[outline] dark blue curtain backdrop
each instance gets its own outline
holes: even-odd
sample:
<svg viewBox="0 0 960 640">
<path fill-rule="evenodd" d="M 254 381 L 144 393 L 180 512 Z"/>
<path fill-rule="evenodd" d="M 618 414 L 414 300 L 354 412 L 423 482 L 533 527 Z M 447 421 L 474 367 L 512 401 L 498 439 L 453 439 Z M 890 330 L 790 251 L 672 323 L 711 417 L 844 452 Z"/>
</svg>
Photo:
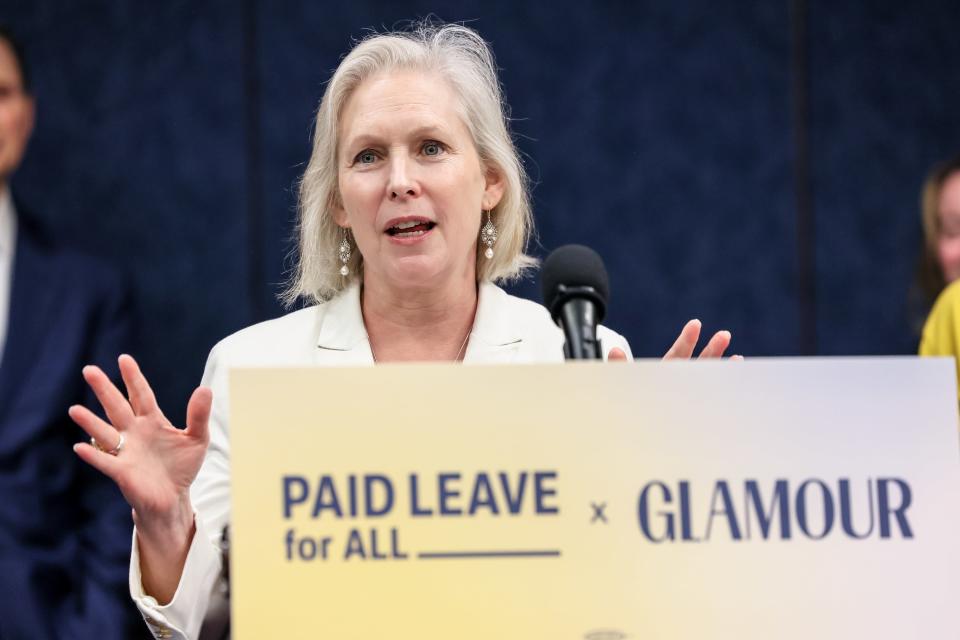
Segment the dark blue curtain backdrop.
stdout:
<svg viewBox="0 0 960 640">
<path fill-rule="evenodd" d="M 104 0 L 97 2 L 7 2 L 0 15 L 28 44 L 39 105 L 38 130 L 13 187 L 63 240 L 127 268 L 138 285 L 142 361 L 169 413 L 178 418 L 214 341 L 246 324 L 283 313 L 274 297 L 284 276 L 295 205 L 294 184 L 309 154 L 310 121 L 330 72 L 355 36 L 430 12 L 446 20 L 468 20 L 494 45 L 514 119 L 513 126 L 533 176 L 540 256 L 562 243 L 579 242 L 596 247 L 607 261 L 613 291 L 608 324 L 628 336 L 638 356 L 657 356 L 667 348 L 686 318 L 700 317 L 708 330 L 732 329 L 736 352 L 748 355 L 910 353 L 917 343 L 906 304 L 919 241 L 918 190 L 929 165 L 960 149 L 960 38 L 960 4 L 954 1 L 846 3 L 810 2 L 527 2 L 491 0 L 437 3 L 364 0 L 347 3 L 264 0 L 144 3 Z M 536 281 L 513 289 L 539 300 Z"/>
</svg>

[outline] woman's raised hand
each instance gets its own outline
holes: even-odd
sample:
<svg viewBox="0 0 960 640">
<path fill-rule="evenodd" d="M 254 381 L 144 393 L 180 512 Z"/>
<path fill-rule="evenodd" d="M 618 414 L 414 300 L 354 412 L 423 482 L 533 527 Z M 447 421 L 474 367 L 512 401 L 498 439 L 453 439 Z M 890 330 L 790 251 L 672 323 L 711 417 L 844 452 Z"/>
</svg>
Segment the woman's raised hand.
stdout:
<svg viewBox="0 0 960 640">
<path fill-rule="evenodd" d="M 663 357 L 663 360 L 678 359 L 687 359 L 691 358 L 700 336 L 702 326 L 699 320 L 694 319 L 687 322 L 675 342 Z M 721 358 L 729 346 L 731 339 L 730 331 L 718 331 L 709 341 L 697 358 Z M 620 348 L 613 348 L 607 358 L 612 361 L 623 361 L 627 359 L 626 355 Z M 744 360 L 741 355 L 732 355 L 730 360 Z"/>
<path fill-rule="evenodd" d="M 119 359 L 120 371 L 128 393 L 126 398 L 98 367 L 86 366 L 82 374 L 103 407 L 109 422 L 103 420 L 85 407 L 76 405 L 69 408 L 69 415 L 87 434 L 94 438 L 103 450 L 82 442 L 75 446 L 76 453 L 85 461 L 112 479 L 135 511 L 137 519 L 167 518 L 174 514 L 185 498 L 189 501 L 188 491 L 201 466 L 209 440 L 208 423 L 212 398 L 211 390 L 201 387 L 194 392 L 188 404 L 186 429 L 182 430 L 173 426 L 160 410 L 152 390 L 132 356 L 122 355 Z M 125 440 L 122 449 L 115 455 L 109 452 L 120 440 L 121 434 Z"/>
<path fill-rule="evenodd" d="M 86 366 L 82 374 L 105 410 L 108 421 L 104 421 L 86 407 L 75 405 L 69 408 L 69 415 L 87 434 L 96 439 L 98 448 L 86 443 L 75 444 L 74 449 L 80 458 L 109 477 L 116 483 L 133 510 L 140 553 L 140 566 L 144 590 L 163 604 L 173 598 L 195 530 L 189 490 L 201 467 L 209 440 L 208 424 L 212 401 L 212 391 L 203 387 L 196 388 L 188 403 L 185 430 L 178 429 L 169 422 L 158 406 L 153 391 L 132 356 L 122 355 L 119 359 L 119 368 L 128 393 L 126 398 L 98 367 Z"/>
<path fill-rule="evenodd" d="M 663 357 L 663 360 L 678 359 L 687 359 L 691 358 L 700 336 L 702 326 L 699 320 L 694 319 L 687 322 L 675 342 Z M 723 356 L 731 341 L 731 332 L 723 330 L 714 334 L 700 353 L 699 358 L 719 358 Z M 743 356 L 733 355 L 730 360 L 742 360 Z"/>
</svg>

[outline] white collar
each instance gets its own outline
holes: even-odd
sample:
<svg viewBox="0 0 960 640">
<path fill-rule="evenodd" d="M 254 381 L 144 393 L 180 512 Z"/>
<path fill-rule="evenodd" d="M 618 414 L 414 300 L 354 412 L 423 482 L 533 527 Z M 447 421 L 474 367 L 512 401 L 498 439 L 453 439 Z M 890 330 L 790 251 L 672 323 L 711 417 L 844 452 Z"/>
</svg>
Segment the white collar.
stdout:
<svg viewBox="0 0 960 640">
<path fill-rule="evenodd" d="M 368 342 L 368 337 L 363 320 L 360 299 L 360 284 L 355 282 L 321 305 L 322 315 L 320 319 L 321 325 L 319 329 L 317 340 L 317 346 L 322 349 L 338 351 L 348 351 L 353 349 L 361 342 Z"/>
<path fill-rule="evenodd" d="M 15 242 L 16 224 L 16 215 L 11 193 L 9 186 L 5 186 L 0 193 L 0 256 L 9 257 Z"/>
<path fill-rule="evenodd" d="M 337 351 L 351 351 L 363 343 L 368 343 L 368 337 L 363 320 L 360 301 L 360 285 L 356 281 L 321 306 L 325 307 L 320 321 L 321 325 L 318 332 L 317 346 L 322 349 Z M 521 342 L 522 336 L 515 322 L 509 322 L 510 314 L 505 312 L 505 305 L 509 305 L 509 295 L 493 283 L 485 282 L 478 287 L 478 304 L 469 343 L 464 359 L 470 359 L 471 353 L 490 347 L 501 347 Z"/>
</svg>

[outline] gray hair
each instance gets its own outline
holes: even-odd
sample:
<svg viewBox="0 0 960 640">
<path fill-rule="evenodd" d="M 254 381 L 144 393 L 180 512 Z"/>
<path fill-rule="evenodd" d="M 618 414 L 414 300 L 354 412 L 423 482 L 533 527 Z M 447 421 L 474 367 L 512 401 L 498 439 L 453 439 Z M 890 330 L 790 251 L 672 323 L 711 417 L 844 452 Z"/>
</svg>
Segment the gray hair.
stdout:
<svg viewBox="0 0 960 640">
<path fill-rule="evenodd" d="M 501 200 L 490 213 L 499 233 L 493 259 L 485 258 L 478 239 L 476 272 L 478 281 L 502 281 L 518 278 L 537 261 L 524 253 L 533 228 L 528 179 L 508 129 L 508 108 L 504 101 L 492 51 L 477 32 L 463 25 L 421 22 L 413 25 L 409 30 L 370 35 L 359 42 L 344 58 L 328 83 L 316 115 L 312 154 L 299 186 L 298 225 L 298 247 L 295 270 L 281 298 L 289 306 L 302 297 L 310 301 L 322 301 L 331 297 L 362 275 L 362 259 L 352 239 L 334 222 L 333 211 L 339 203 L 337 154 L 341 113 L 350 96 L 365 79 L 382 72 L 400 69 L 412 69 L 440 73 L 458 95 L 461 118 L 470 133 L 483 166 L 495 168 L 503 178 L 505 187 Z M 351 244 L 350 276 L 341 276 L 338 247 L 345 234 Z"/>
</svg>

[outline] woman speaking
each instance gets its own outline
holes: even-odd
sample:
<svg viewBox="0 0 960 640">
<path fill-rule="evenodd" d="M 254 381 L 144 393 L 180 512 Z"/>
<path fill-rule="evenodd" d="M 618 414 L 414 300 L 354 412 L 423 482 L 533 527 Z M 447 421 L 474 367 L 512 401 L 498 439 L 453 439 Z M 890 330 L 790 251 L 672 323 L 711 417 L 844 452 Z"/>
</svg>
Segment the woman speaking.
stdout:
<svg viewBox="0 0 960 640">
<path fill-rule="evenodd" d="M 185 429 L 175 428 L 160 410 L 149 385 L 131 356 L 119 357 L 127 398 L 94 366 L 82 372 L 105 409 L 109 423 L 82 406 L 71 407 L 70 416 L 93 440 L 74 446 L 78 456 L 114 480 L 133 509 L 135 532 L 131 563 L 131 592 L 148 623 L 166 637 L 196 637 L 223 562 L 217 544 L 229 519 L 229 430 L 227 370 L 239 366 L 359 365 L 403 361 L 453 361 L 498 363 L 563 361 L 563 335 L 542 306 L 509 295 L 493 284 L 519 276 L 535 262 L 524 253 L 532 223 L 527 180 L 509 131 L 492 52 L 478 34 L 465 26 L 421 24 L 408 31 L 367 37 L 346 56 L 328 83 L 317 114 L 312 154 L 299 188 L 299 256 L 296 274 L 284 297 L 289 304 L 303 297 L 314 305 L 243 330 L 219 342 L 210 353 L 202 383 L 188 402 Z M 627 359 L 631 354 L 624 338 L 601 326 L 599 336 L 606 359 Z M 689 322 L 666 357 L 690 357 L 700 335 L 699 322 Z M 700 357 L 720 357 L 730 342 L 729 332 L 715 334 Z"/>
</svg>

